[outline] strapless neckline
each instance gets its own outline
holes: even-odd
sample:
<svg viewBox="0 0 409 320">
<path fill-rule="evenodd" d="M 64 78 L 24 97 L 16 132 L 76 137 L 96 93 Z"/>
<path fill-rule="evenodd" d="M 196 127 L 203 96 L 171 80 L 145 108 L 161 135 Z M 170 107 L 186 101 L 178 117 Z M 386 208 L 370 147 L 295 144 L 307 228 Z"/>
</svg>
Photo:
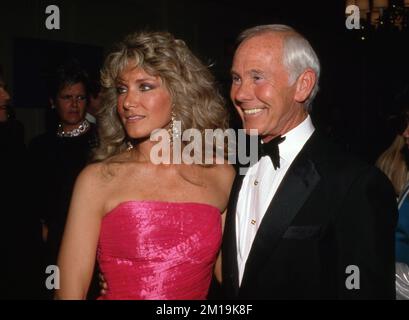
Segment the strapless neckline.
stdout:
<svg viewBox="0 0 409 320">
<path fill-rule="evenodd" d="M 98 244 L 97 256 L 101 271 L 104 275 L 108 286 L 107 294 L 102 298 L 107 299 L 192 300 L 206 298 L 211 280 L 215 261 L 220 248 L 222 232 L 221 227 L 221 214 L 219 208 L 206 203 L 145 200 L 127 200 L 119 203 L 103 217 Z"/>
<path fill-rule="evenodd" d="M 123 207 L 132 204 L 137 204 L 143 206 L 152 206 L 150 205 L 157 206 L 167 205 L 178 206 L 201 206 L 209 208 L 215 211 L 219 214 L 221 213 L 220 209 L 213 205 L 205 203 L 195 202 L 183 202 L 172 201 L 150 200 L 127 200 L 119 203 L 112 209 L 105 214 L 104 215 L 102 219 L 103 219 L 108 216 L 111 215 Z"/>
</svg>

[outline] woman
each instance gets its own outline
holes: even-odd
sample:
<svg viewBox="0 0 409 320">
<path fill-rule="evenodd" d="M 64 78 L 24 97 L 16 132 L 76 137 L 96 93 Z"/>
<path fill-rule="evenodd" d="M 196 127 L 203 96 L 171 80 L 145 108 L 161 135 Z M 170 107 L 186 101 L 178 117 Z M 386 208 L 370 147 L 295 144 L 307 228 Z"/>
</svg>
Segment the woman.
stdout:
<svg viewBox="0 0 409 320">
<path fill-rule="evenodd" d="M 91 151 L 96 145 L 97 137 L 96 128 L 85 119 L 85 112 L 87 104 L 87 94 L 88 78 L 86 72 L 76 63 L 68 63 L 58 68 L 50 88 L 50 103 L 55 111 L 58 119 L 58 124 L 56 128 L 33 139 L 30 144 L 29 149 L 33 166 L 32 170 L 36 205 L 35 211 L 43 223 L 43 239 L 46 244 L 46 265 L 56 264 L 59 249 L 61 242 L 75 179 L 91 158 Z"/>
<path fill-rule="evenodd" d="M 396 228 L 395 239 L 395 243 L 396 247 L 395 251 L 396 257 L 396 298 L 399 300 L 409 300 L 409 182 L 403 190 L 398 202 L 399 214 L 398 223 Z"/>
<path fill-rule="evenodd" d="M 407 128 L 402 132 L 397 134 L 394 140 L 390 146 L 381 155 L 376 162 L 376 166 L 388 176 L 394 187 L 397 198 L 402 191 L 406 183 L 409 179 L 409 172 L 408 167 L 406 163 L 407 159 L 408 147 L 406 141 L 409 135 L 409 129 Z"/>
<path fill-rule="evenodd" d="M 376 165 L 391 181 L 394 187 L 397 198 L 399 197 L 409 179 L 409 107 L 406 95 L 402 93 L 402 97 L 398 100 L 400 105 L 398 114 L 392 117 L 393 124 L 392 126 L 396 132 L 395 138 L 391 145 L 386 149 L 376 161 Z"/>
<path fill-rule="evenodd" d="M 149 136 L 157 129 L 167 128 L 175 140 L 181 133 L 176 130 L 176 121 L 180 121 L 182 130 L 192 128 L 197 129 L 203 134 L 205 129 L 227 128 L 227 114 L 221 97 L 214 88 L 213 78 L 205 66 L 192 54 L 183 41 L 175 39 L 168 33 L 140 33 L 131 34 L 107 57 L 102 73 L 102 83 L 105 89 L 100 121 L 100 132 L 101 144 L 94 157 L 98 162 L 87 167 L 80 175 L 76 183 L 59 258 L 59 265 L 61 272 L 61 289 L 57 291 L 57 299 L 85 299 L 93 270 L 95 254 L 108 286 L 104 299 L 206 299 L 216 257 L 220 247 L 222 227 L 222 214 L 226 208 L 234 173 L 233 168 L 226 164 L 209 166 L 194 164 L 157 164 L 150 154 L 158 142 L 152 141 Z M 162 150 L 163 155 L 170 150 Z"/>
<path fill-rule="evenodd" d="M 392 144 L 380 157 L 377 161 L 377 165 L 389 178 L 393 184 L 398 198 L 398 206 L 399 212 L 395 235 L 396 283 L 396 297 L 398 300 L 409 299 L 409 181 L 409 101 L 407 93 L 402 95 L 400 103 L 401 103 L 400 111 L 396 118 L 396 125 L 397 134 Z"/>
</svg>

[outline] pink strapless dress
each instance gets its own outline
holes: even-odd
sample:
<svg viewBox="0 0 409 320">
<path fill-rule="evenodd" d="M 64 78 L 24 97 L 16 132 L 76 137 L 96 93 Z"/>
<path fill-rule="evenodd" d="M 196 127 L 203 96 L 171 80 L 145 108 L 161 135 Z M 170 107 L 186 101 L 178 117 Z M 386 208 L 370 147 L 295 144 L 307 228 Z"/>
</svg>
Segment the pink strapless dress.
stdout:
<svg viewBox="0 0 409 320">
<path fill-rule="evenodd" d="M 106 214 L 102 221 L 97 256 L 100 268 L 106 280 L 108 287 L 107 294 L 99 299 L 116 299 L 183 300 L 206 299 L 212 275 L 214 265 L 221 243 L 221 214 L 217 208 L 207 204 L 152 201 L 128 201 L 120 204 L 110 212 Z"/>
</svg>

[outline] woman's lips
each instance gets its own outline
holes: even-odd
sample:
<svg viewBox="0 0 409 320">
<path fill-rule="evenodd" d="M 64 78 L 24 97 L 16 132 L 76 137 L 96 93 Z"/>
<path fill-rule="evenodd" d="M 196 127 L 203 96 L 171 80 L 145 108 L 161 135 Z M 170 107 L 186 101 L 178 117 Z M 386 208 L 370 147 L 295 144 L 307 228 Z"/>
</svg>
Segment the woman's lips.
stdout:
<svg viewBox="0 0 409 320">
<path fill-rule="evenodd" d="M 131 116 L 127 116 L 126 119 L 128 122 L 138 121 L 141 120 L 145 118 L 145 116 L 141 115 L 133 115 Z"/>
</svg>

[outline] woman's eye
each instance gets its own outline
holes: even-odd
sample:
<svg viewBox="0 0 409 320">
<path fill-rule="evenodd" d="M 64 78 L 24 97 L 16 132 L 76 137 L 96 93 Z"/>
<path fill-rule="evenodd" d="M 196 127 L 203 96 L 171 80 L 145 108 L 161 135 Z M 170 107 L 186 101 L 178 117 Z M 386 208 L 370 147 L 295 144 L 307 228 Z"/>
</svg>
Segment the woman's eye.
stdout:
<svg viewBox="0 0 409 320">
<path fill-rule="evenodd" d="M 122 94 L 126 92 L 126 88 L 122 87 L 117 87 L 116 91 L 117 89 L 117 94 Z"/>
<path fill-rule="evenodd" d="M 154 87 L 152 85 L 143 83 L 140 85 L 140 90 L 143 91 L 148 91 L 153 89 Z"/>
</svg>

